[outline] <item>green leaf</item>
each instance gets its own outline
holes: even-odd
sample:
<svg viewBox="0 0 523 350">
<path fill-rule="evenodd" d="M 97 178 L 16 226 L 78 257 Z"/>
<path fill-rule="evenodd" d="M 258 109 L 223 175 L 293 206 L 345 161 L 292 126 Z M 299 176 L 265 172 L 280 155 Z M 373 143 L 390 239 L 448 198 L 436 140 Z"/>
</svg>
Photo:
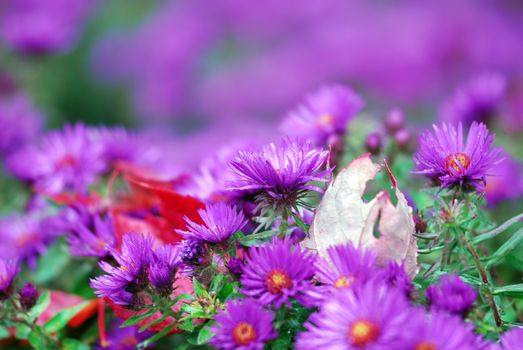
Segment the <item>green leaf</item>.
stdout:
<svg viewBox="0 0 523 350">
<path fill-rule="evenodd" d="M 210 326 L 210 324 L 208 324 L 202 328 L 199 333 L 197 339 L 197 344 L 200 345 L 206 344 L 214 335 L 215 334 L 211 332 L 209 328 Z"/>
<path fill-rule="evenodd" d="M 157 310 L 153 308 L 152 308 L 141 314 L 128 318 L 120 327 L 121 328 L 128 327 L 134 325 L 139 322 L 149 317 L 154 314 Z"/>
<path fill-rule="evenodd" d="M 235 289 L 234 284 L 232 283 L 228 283 L 224 285 L 224 286 L 220 291 L 218 294 L 218 296 L 221 301 L 225 301 L 234 293 Z"/>
<path fill-rule="evenodd" d="M 157 333 L 150 338 L 140 343 L 137 348 L 144 348 L 148 346 L 152 343 L 162 338 L 168 334 L 174 327 L 176 323 L 175 321 L 168 326 L 166 327 L 161 331 Z"/>
<path fill-rule="evenodd" d="M 50 292 L 47 290 L 42 293 L 41 294 L 38 299 L 36 304 L 31 309 L 28 313 L 28 317 L 30 321 L 34 320 L 41 314 L 46 310 L 50 303 Z"/>
<path fill-rule="evenodd" d="M 522 284 L 518 284 L 508 285 L 500 287 L 495 287 L 493 290 L 493 294 L 496 295 L 501 295 L 513 297 L 523 298 L 523 282 Z"/>
<path fill-rule="evenodd" d="M 184 293 L 179 295 L 174 299 L 172 300 L 171 305 L 171 306 L 174 305 L 180 301 L 184 300 L 193 301 L 195 300 L 194 296 L 191 296 L 193 295 L 186 293 Z"/>
<path fill-rule="evenodd" d="M 208 296 L 208 295 L 205 289 L 201 283 L 194 277 L 193 280 L 193 286 L 195 294 L 198 298 L 203 298 L 204 296 Z"/>
<path fill-rule="evenodd" d="M 257 245 L 261 242 L 259 241 L 264 241 L 276 235 L 276 232 L 272 230 L 268 230 L 270 231 L 265 231 L 254 234 L 251 234 L 246 236 L 240 240 L 239 241 L 240 244 L 248 247 Z"/>
<path fill-rule="evenodd" d="M 194 325 L 191 319 L 189 319 L 182 323 L 183 324 L 178 325 L 178 329 L 180 329 L 190 333 L 191 332 L 194 330 Z"/>
<path fill-rule="evenodd" d="M 37 350 L 44 350 L 48 349 L 45 338 L 43 336 L 40 332 L 31 332 L 28 337 L 28 339 L 33 348 Z"/>
<path fill-rule="evenodd" d="M 30 333 L 31 333 L 31 329 L 25 324 L 17 324 L 15 327 L 15 335 L 17 339 L 27 339 Z"/>
<path fill-rule="evenodd" d="M 10 337 L 10 333 L 9 331 L 6 327 L 2 326 L 0 326 L 0 339 L 5 339 Z"/>
<path fill-rule="evenodd" d="M 45 323 L 44 327 L 44 331 L 48 334 L 56 332 L 64 328 L 67 324 L 77 313 L 88 305 L 90 301 L 86 301 L 72 308 L 62 310 Z"/>
<path fill-rule="evenodd" d="M 140 333 L 145 331 L 147 329 L 166 320 L 169 316 L 169 314 L 163 314 L 162 316 L 154 320 L 153 320 L 140 328 L 139 331 Z"/>
<path fill-rule="evenodd" d="M 75 339 L 70 338 L 66 338 L 62 343 L 62 349 L 65 350 L 87 350 L 91 349 L 90 346 L 82 342 Z"/>
<path fill-rule="evenodd" d="M 38 285 L 42 285 L 58 277 L 69 263 L 71 258 L 64 243 L 60 240 L 59 240 L 49 248 L 47 252 L 38 262 L 37 268 L 34 275 L 34 282 Z"/>
<path fill-rule="evenodd" d="M 211 282 L 210 289 L 212 292 L 217 293 L 221 290 L 224 284 L 224 274 L 221 274 L 221 273 L 215 276 L 214 276 Z"/>
<path fill-rule="evenodd" d="M 495 264 L 501 260 L 511 252 L 517 248 L 523 241 L 523 229 L 520 229 L 513 234 L 497 251 L 488 258 L 486 265 L 487 267 L 491 266 Z"/>
</svg>

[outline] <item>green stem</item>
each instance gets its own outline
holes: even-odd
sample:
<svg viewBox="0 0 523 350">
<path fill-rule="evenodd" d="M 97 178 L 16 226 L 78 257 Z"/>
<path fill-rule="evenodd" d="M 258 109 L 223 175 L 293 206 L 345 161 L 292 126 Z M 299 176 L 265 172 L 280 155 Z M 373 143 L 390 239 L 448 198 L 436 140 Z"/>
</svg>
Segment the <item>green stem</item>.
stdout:
<svg viewBox="0 0 523 350">
<path fill-rule="evenodd" d="M 469 252 L 472 256 L 476 267 L 481 278 L 484 288 L 482 289 L 486 291 L 484 295 L 491 307 L 496 324 L 498 327 L 502 326 L 503 322 L 501 318 L 495 301 L 492 292 L 487 272 L 485 268 L 482 264 L 479 256 L 474 246 L 470 244 L 465 234 L 461 234 L 460 238 L 463 245 Z"/>
<path fill-rule="evenodd" d="M 280 226 L 279 231 L 279 236 L 280 238 L 284 238 L 286 235 L 286 234 L 288 227 L 288 210 L 289 209 L 285 208 L 282 214 Z"/>
</svg>

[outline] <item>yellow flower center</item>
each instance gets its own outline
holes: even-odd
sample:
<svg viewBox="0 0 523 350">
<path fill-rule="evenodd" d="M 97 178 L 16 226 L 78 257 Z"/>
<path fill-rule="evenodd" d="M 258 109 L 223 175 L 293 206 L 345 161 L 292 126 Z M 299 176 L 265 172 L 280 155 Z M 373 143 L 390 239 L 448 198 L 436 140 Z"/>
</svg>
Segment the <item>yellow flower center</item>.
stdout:
<svg viewBox="0 0 523 350">
<path fill-rule="evenodd" d="M 379 334 L 379 330 L 378 326 L 374 323 L 370 321 L 366 320 L 359 320 L 355 322 L 350 326 L 348 337 L 351 344 L 357 347 L 363 347 L 373 342 L 378 338 Z"/>
<path fill-rule="evenodd" d="M 235 326 L 233 330 L 233 337 L 237 345 L 246 345 L 250 343 L 256 339 L 256 332 L 253 326 L 248 323 L 244 322 L 242 322 Z"/>
<path fill-rule="evenodd" d="M 334 284 L 335 288 L 341 289 L 350 287 L 353 281 L 354 281 L 354 277 L 349 275 L 350 276 L 344 276 L 346 275 L 339 277 Z"/>
<path fill-rule="evenodd" d="M 430 342 L 429 342 L 424 341 L 419 343 L 415 346 L 414 350 L 438 350 L 437 346 Z"/>
<path fill-rule="evenodd" d="M 452 175 L 457 172 L 460 176 L 463 172 L 469 168 L 471 161 L 468 155 L 461 153 L 455 153 L 457 154 L 452 154 L 446 157 L 445 162 L 445 167 L 448 173 Z"/>
<path fill-rule="evenodd" d="M 266 284 L 268 289 L 271 294 L 281 294 L 283 289 L 290 289 L 293 285 L 293 281 L 290 279 L 288 274 L 284 271 L 280 269 L 275 269 L 267 274 L 266 280 Z"/>
</svg>

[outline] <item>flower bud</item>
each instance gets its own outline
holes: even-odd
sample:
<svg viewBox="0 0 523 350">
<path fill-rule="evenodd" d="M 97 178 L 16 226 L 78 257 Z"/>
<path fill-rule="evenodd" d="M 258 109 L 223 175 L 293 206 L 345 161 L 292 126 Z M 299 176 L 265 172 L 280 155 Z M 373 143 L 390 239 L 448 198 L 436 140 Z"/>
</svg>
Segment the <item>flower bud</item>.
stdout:
<svg viewBox="0 0 523 350">
<path fill-rule="evenodd" d="M 404 150 L 408 149 L 411 140 L 411 136 L 410 132 L 406 129 L 399 129 L 394 135 L 394 139 L 395 141 L 398 145 L 400 149 Z"/>
<path fill-rule="evenodd" d="M 380 134 L 378 133 L 371 133 L 367 135 L 365 142 L 365 144 L 367 151 L 374 155 L 379 154 L 381 150 L 382 144 L 382 139 Z"/>
<path fill-rule="evenodd" d="M 24 286 L 19 292 L 20 299 L 20 303 L 25 310 L 29 310 L 30 309 L 36 304 L 38 297 L 38 292 L 34 285 L 29 282 L 24 285 Z"/>
<path fill-rule="evenodd" d="M 390 110 L 386 117 L 385 121 L 385 125 L 389 133 L 392 134 L 401 129 L 405 128 L 405 122 L 406 122 L 404 114 L 399 108 L 395 108 L 391 110 Z"/>
</svg>

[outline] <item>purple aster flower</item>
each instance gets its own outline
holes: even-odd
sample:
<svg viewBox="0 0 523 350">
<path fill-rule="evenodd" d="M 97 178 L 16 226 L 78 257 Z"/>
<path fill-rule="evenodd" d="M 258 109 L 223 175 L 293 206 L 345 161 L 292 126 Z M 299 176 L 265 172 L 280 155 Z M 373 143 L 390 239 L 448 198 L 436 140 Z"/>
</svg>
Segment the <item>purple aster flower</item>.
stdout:
<svg viewBox="0 0 523 350">
<path fill-rule="evenodd" d="M 494 206 L 505 200 L 511 200 L 519 198 L 523 195 L 523 168 L 520 162 L 516 161 L 508 152 L 504 151 L 502 153 L 503 161 L 493 167 L 492 174 L 487 176 L 486 181 L 486 198 L 489 206 Z"/>
<path fill-rule="evenodd" d="M 340 290 L 333 294 L 331 298 L 322 305 L 319 312 L 312 315 L 305 325 L 306 331 L 298 335 L 296 348 L 301 350 L 314 349 L 320 350 L 325 349 L 371 349 L 382 350 L 403 348 L 398 346 L 401 334 L 409 317 L 408 304 L 403 294 L 396 289 L 390 289 L 383 284 L 369 283 L 354 288 Z"/>
<path fill-rule="evenodd" d="M 87 186 L 95 181 L 97 176 L 105 171 L 106 164 L 102 156 L 102 146 L 92 141 L 85 126 L 81 124 L 72 126 L 66 125 L 63 130 L 49 133 L 38 144 L 25 147 L 14 153 L 8 158 L 7 167 L 15 176 L 34 183 L 37 190 L 45 193 L 54 194 L 67 190 L 81 192 L 86 190 Z"/>
<path fill-rule="evenodd" d="M 312 181 L 327 183 L 331 170 L 320 170 L 325 166 L 329 153 L 325 151 L 321 151 L 313 148 L 311 143 L 303 143 L 285 138 L 278 144 L 271 143 L 259 150 L 239 151 L 234 160 L 230 163 L 232 168 L 238 176 L 238 180 L 231 182 L 228 190 L 242 190 L 253 191 L 257 193 L 257 200 L 263 209 L 270 207 L 280 212 L 289 207 L 295 206 L 308 191 L 323 192 L 320 188 L 309 183 Z"/>
<path fill-rule="evenodd" d="M 339 137 L 345 133 L 349 122 L 353 117 L 363 109 L 364 103 L 360 96 L 355 93 L 351 88 L 341 85 L 333 85 L 331 86 L 324 86 L 306 98 L 305 102 L 289 113 L 282 123 L 281 130 L 286 134 L 303 138 L 308 140 L 312 140 L 318 145 L 323 146 L 330 142 L 333 137 Z"/>
<path fill-rule="evenodd" d="M 472 325 L 464 322 L 461 318 L 444 312 L 433 312 L 428 316 L 423 308 L 410 311 L 408 327 L 404 327 L 402 334 L 402 345 L 397 349 L 428 350 L 453 350 L 457 349 L 462 350 L 476 350 L 484 347 L 484 343 L 474 335 L 474 329 Z"/>
<path fill-rule="evenodd" d="M 254 299 L 246 299 L 241 301 L 236 300 L 227 302 L 225 310 L 219 312 L 215 318 L 216 323 L 211 327 L 214 337 L 210 340 L 210 344 L 220 349 L 227 350 L 263 350 L 266 342 L 276 338 L 277 334 L 274 329 L 272 324 L 274 317 L 270 311 L 264 310 Z"/>
<path fill-rule="evenodd" d="M 182 271 L 184 275 L 189 277 L 193 277 L 195 272 L 195 268 L 196 268 L 204 263 L 207 252 L 204 242 L 188 239 L 190 240 L 185 240 L 180 243 L 179 248 L 180 259 L 183 265 Z"/>
<path fill-rule="evenodd" d="M 0 20 L 0 36 L 9 46 L 18 51 L 27 54 L 40 54 L 67 50 L 75 41 L 82 23 L 92 5 L 90 1 L 80 0 L 7 0 L 3 5 Z"/>
<path fill-rule="evenodd" d="M 101 261 L 98 265 L 108 274 L 92 279 L 91 280 L 91 286 L 99 297 L 107 297 L 117 304 L 132 307 L 137 301 L 135 298 L 135 293 L 139 292 L 145 288 L 148 284 L 147 271 L 153 256 L 153 240 L 151 236 L 140 235 L 136 234 L 128 234 L 123 237 L 121 252 L 111 249 L 112 256 L 116 259 L 117 266 L 113 266 L 105 261 Z"/>
<path fill-rule="evenodd" d="M 521 349 L 522 343 L 523 345 L 523 328 L 515 327 L 513 327 L 502 335 L 501 338 L 501 342 L 503 349 L 504 350 L 516 350 Z"/>
<path fill-rule="evenodd" d="M 320 294 L 324 297 L 328 297 L 333 289 L 341 289 L 354 287 L 355 284 L 363 284 L 370 280 L 373 275 L 377 272 L 375 265 L 376 256 L 372 251 L 354 247 L 352 243 L 330 247 L 328 249 L 329 260 L 321 259 L 317 259 L 316 266 L 316 276 L 319 281 L 329 287 L 320 289 Z"/>
<path fill-rule="evenodd" d="M 386 266 L 378 271 L 377 275 L 374 277 L 378 280 L 383 282 L 387 285 L 391 287 L 397 288 L 401 291 L 407 296 L 409 295 L 413 288 L 413 284 L 406 271 L 403 263 L 399 264 L 395 261 L 388 261 Z"/>
<path fill-rule="evenodd" d="M 137 345 L 144 340 L 145 340 L 153 335 L 149 332 L 139 332 L 138 330 L 139 328 L 135 326 L 121 327 L 123 323 L 122 321 L 115 321 L 111 326 L 108 332 L 107 337 L 107 344 L 102 344 L 100 343 L 96 344 L 94 348 L 97 350 L 132 350 L 136 349 Z"/>
<path fill-rule="evenodd" d="M 3 125 L 0 129 L 0 155 L 4 156 L 9 154 L 25 144 L 37 135 L 41 128 L 43 119 L 43 115 L 33 106 L 25 95 L 17 95 L 0 99 L 0 125 Z"/>
<path fill-rule="evenodd" d="M 104 220 L 98 215 L 93 215 L 90 225 L 85 225 L 79 221 L 73 227 L 67 238 L 71 254 L 75 256 L 94 257 L 98 257 L 103 258 L 110 254 L 111 248 L 115 248 L 117 244 L 112 219 L 109 214 Z"/>
<path fill-rule="evenodd" d="M 316 257 L 301 250 L 299 246 L 293 246 L 289 239 L 281 240 L 275 237 L 271 242 L 267 242 L 263 245 L 249 250 L 249 254 L 244 263 L 241 280 L 243 294 L 258 300 L 262 304 L 267 305 L 271 304 L 278 308 L 283 304 L 291 305 L 290 299 L 294 298 L 307 307 L 312 301 L 308 294 L 314 289 L 310 281 L 314 275 L 314 265 Z"/>
<path fill-rule="evenodd" d="M 20 303 L 25 310 L 28 310 L 32 308 L 36 303 L 39 295 L 38 291 L 34 285 L 28 281 L 20 291 L 19 290 Z"/>
<path fill-rule="evenodd" d="M 153 259 L 148 272 L 149 274 L 149 280 L 156 289 L 160 295 L 168 296 L 172 293 L 175 277 L 180 261 L 179 253 L 178 249 L 171 245 L 161 245 L 154 252 Z"/>
<path fill-rule="evenodd" d="M 497 113 L 505 95 L 507 82 L 503 76 L 495 74 L 485 74 L 477 77 L 467 82 L 458 88 L 450 99 L 446 101 L 442 109 L 442 120 L 453 123 L 461 122 L 469 126 L 474 121 L 488 124 Z"/>
<path fill-rule="evenodd" d="M 15 214 L 0 219 L 0 255 L 0 259 L 15 259 L 20 262 L 27 262 L 30 268 L 35 268 L 37 257 L 42 254 L 47 250 L 47 246 L 57 237 L 57 232 L 46 223 L 52 218 L 42 217 L 42 213 L 36 212 L 31 212 L 23 215 Z"/>
<path fill-rule="evenodd" d="M 482 192 L 484 188 L 486 175 L 488 175 L 491 168 L 502 161 L 500 149 L 491 149 L 494 139 L 494 134 L 490 134 L 485 125 L 473 122 L 469 130 L 468 137 L 465 144 L 462 125 L 459 124 L 458 129 L 445 123 L 439 127 L 434 125 L 434 133 L 425 130 L 420 139 L 420 146 L 414 158 L 417 169 L 417 173 L 426 175 L 440 182 L 444 186 L 471 184 Z"/>
<path fill-rule="evenodd" d="M 226 266 L 229 272 L 234 275 L 239 276 L 242 274 L 243 264 L 244 264 L 244 260 L 240 258 L 231 258 L 227 261 Z"/>
<path fill-rule="evenodd" d="M 179 233 L 187 239 L 218 243 L 226 241 L 228 238 L 236 232 L 242 229 L 247 223 L 243 214 L 237 210 L 236 206 L 230 206 L 221 201 L 215 204 L 210 204 L 204 209 L 199 209 L 198 212 L 203 222 L 203 224 L 196 223 L 186 217 L 185 219 L 188 229 L 187 231 L 178 230 Z"/>
<path fill-rule="evenodd" d="M 6 299 L 11 295 L 12 291 L 12 284 L 14 279 L 18 273 L 20 269 L 17 260 L 8 260 L 0 258 L 0 300 Z"/>
<path fill-rule="evenodd" d="M 474 288 L 462 281 L 462 279 L 457 275 L 446 275 L 440 278 L 440 286 L 433 285 L 429 286 L 426 292 L 427 299 L 433 308 L 447 311 L 451 313 L 465 315 L 472 307 L 477 297 L 477 293 Z"/>
</svg>

